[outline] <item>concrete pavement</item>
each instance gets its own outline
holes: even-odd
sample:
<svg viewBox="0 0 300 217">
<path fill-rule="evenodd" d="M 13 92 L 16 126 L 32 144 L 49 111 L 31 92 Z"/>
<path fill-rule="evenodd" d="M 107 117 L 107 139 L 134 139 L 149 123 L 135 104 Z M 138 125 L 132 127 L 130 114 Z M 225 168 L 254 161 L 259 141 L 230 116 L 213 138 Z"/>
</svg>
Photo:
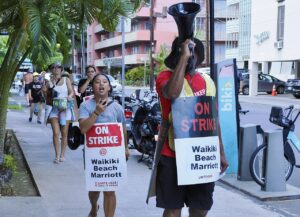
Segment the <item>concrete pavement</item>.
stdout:
<svg viewBox="0 0 300 217">
<path fill-rule="evenodd" d="M 40 125 L 36 124 L 36 119 L 31 123 L 28 122 L 28 110 L 27 108 L 22 111 L 16 111 L 12 110 L 8 112 L 7 124 L 7 128 L 14 130 L 22 148 L 41 196 L 39 197 L 0 197 L 0 217 L 84 217 L 88 214 L 90 207 L 85 186 L 83 165 L 82 148 L 72 151 L 67 149 L 66 156 L 66 161 L 57 165 L 52 162 L 54 158 L 54 150 L 52 142 L 52 134 L 50 126 Z M 136 163 L 140 156 L 135 150 L 131 150 L 131 156 L 128 162 L 128 170 L 127 187 L 117 191 L 117 204 L 116 217 L 158 217 L 162 215 L 162 209 L 155 208 L 155 199 L 151 199 L 149 206 L 145 202 L 147 189 L 150 175 L 150 171 L 144 163 Z M 214 204 L 212 209 L 209 213 L 207 217 L 250 217 L 254 216 L 258 217 L 295 216 L 285 209 L 279 209 L 275 208 L 269 204 L 259 201 L 222 184 L 218 183 L 215 189 L 214 198 Z M 99 197 L 100 210 L 97 216 L 103 216 L 102 201 L 102 196 Z M 187 217 L 187 209 L 184 209 L 182 217 Z"/>
</svg>

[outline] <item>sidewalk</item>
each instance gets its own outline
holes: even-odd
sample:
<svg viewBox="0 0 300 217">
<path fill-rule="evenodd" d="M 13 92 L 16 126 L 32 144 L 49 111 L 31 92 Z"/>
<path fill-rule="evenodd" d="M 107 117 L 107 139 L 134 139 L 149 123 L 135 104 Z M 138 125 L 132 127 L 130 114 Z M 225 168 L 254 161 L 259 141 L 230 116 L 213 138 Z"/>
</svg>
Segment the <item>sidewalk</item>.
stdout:
<svg viewBox="0 0 300 217">
<path fill-rule="evenodd" d="M 89 211 L 90 206 L 85 185 L 82 152 L 81 148 L 75 151 L 67 150 L 66 155 L 66 161 L 58 165 L 52 163 L 54 156 L 54 150 L 52 142 L 52 134 L 50 126 L 41 125 L 37 125 L 35 120 L 31 123 L 28 122 L 28 110 L 27 108 L 22 111 L 9 111 L 7 118 L 7 128 L 14 130 L 22 148 L 41 196 L 39 197 L 0 197 L 0 217 L 86 217 Z M 147 188 L 151 171 L 142 163 L 136 163 L 140 156 L 135 150 L 131 150 L 131 156 L 128 162 L 128 170 L 127 187 L 117 192 L 117 204 L 116 217 L 157 217 L 162 216 L 163 210 L 155 207 L 155 199 L 151 199 L 149 206 L 145 203 Z M 235 190 L 218 183 L 215 189 L 214 198 L 214 204 L 212 209 L 209 213 L 207 217 L 268 217 L 289 216 L 274 211 L 272 207 L 238 192 Z M 102 193 L 99 200 L 100 210 L 97 216 L 103 216 L 102 201 Z M 187 209 L 184 209 L 182 217 L 188 217 Z"/>
</svg>

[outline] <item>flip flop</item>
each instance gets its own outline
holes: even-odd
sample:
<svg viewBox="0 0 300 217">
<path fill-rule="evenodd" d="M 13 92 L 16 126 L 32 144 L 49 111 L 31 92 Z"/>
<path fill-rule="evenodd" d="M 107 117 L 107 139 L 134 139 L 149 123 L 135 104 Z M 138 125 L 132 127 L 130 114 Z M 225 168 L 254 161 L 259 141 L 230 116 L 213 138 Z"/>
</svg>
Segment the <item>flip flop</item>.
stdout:
<svg viewBox="0 0 300 217">
<path fill-rule="evenodd" d="M 59 164 L 59 159 L 57 158 L 55 158 L 53 162 L 55 164 Z"/>
</svg>

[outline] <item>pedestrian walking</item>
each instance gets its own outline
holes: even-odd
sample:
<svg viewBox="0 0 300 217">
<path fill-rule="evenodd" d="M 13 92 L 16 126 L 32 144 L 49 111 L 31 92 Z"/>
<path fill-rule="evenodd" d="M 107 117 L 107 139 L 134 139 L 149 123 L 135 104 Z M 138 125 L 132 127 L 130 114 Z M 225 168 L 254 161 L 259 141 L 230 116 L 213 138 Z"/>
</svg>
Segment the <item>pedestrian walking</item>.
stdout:
<svg viewBox="0 0 300 217">
<path fill-rule="evenodd" d="M 164 209 L 163 217 L 180 217 L 182 208 L 186 205 L 189 209 L 189 217 L 205 217 L 212 206 L 213 200 L 214 182 L 210 182 L 206 183 L 189 185 L 178 185 L 178 179 L 176 159 L 178 152 L 175 151 L 174 143 L 174 133 L 172 113 L 172 108 L 171 104 L 181 97 L 193 97 L 214 96 L 216 91 L 212 81 L 209 81 L 207 77 L 202 77 L 200 73 L 195 73 L 195 68 L 199 67 L 204 58 L 204 45 L 197 39 L 192 40 L 188 39 L 181 41 L 177 38 L 173 41 L 171 54 L 165 59 L 165 64 L 169 69 L 161 72 L 156 79 L 156 89 L 159 95 L 162 112 L 162 124 L 156 149 L 156 154 L 155 158 L 157 166 L 157 178 L 153 175 L 150 185 L 148 197 L 156 195 L 156 206 Z M 224 172 L 228 165 L 225 158 L 224 149 L 220 139 L 221 172 Z M 156 189 L 152 187 L 156 182 Z M 185 110 L 190 108 L 184 107 Z"/>
<path fill-rule="evenodd" d="M 71 121 L 75 118 L 73 110 L 74 104 L 73 98 L 74 96 L 73 89 L 70 81 L 68 77 L 62 77 L 63 69 L 59 63 L 55 63 L 51 65 L 52 74 L 51 79 L 47 84 L 45 88 L 45 92 L 49 93 L 53 96 L 49 96 L 53 99 L 53 105 L 50 113 L 48 119 L 51 124 L 52 129 L 53 133 L 53 140 L 55 155 L 54 163 L 59 164 L 57 163 L 65 161 L 65 152 L 67 144 L 67 137 L 69 125 Z M 60 137 L 61 133 L 61 145 L 59 150 Z"/>
<path fill-rule="evenodd" d="M 33 75 L 31 71 L 29 71 L 23 76 L 23 80 L 24 90 L 26 102 L 28 107 L 30 106 L 30 103 L 28 91 L 29 91 L 31 83 L 33 82 Z"/>
<path fill-rule="evenodd" d="M 96 70 L 94 66 L 90 65 L 86 67 L 86 78 L 84 78 L 79 81 L 78 88 L 78 93 L 80 93 L 80 103 L 78 105 L 82 102 L 84 97 L 88 96 L 93 95 L 92 82 L 92 80 L 96 73 Z"/>
<path fill-rule="evenodd" d="M 30 113 L 29 122 L 32 122 L 33 116 L 33 114 L 37 115 L 37 123 L 40 124 L 41 124 L 41 118 L 43 105 L 44 99 L 42 91 L 42 87 L 43 85 L 39 80 L 39 73 L 35 72 L 33 74 L 33 81 L 30 86 L 28 92 L 30 103 L 31 104 L 30 109 Z"/>
<path fill-rule="evenodd" d="M 83 102 L 80 106 L 79 113 L 79 120 L 80 128 L 82 133 L 86 133 L 95 123 L 122 123 L 125 143 L 126 157 L 128 160 L 129 153 L 127 145 L 125 119 L 123 108 L 117 103 L 108 98 L 112 91 L 112 87 L 109 80 L 108 76 L 101 73 L 94 76 L 92 82 L 92 86 L 94 94 L 94 98 L 88 100 Z M 116 196 L 114 191 L 103 191 L 104 196 L 103 205 L 104 209 L 105 217 L 113 217 L 115 212 L 116 206 Z M 97 217 L 97 213 L 99 208 L 98 200 L 100 193 L 99 191 L 90 191 L 88 194 L 91 205 L 91 209 L 89 213 L 88 217 Z"/>
</svg>

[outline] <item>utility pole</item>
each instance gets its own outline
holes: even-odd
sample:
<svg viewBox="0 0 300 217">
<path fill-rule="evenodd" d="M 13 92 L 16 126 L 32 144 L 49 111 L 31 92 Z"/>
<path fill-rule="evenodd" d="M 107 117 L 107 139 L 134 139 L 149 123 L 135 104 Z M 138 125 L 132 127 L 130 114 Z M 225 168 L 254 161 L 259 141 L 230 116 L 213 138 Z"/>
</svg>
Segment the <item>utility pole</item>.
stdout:
<svg viewBox="0 0 300 217">
<path fill-rule="evenodd" d="M 85 72 L 86 63 L 85 58 L 85 40 L 84 38 L 85 32 L 84 28 L 86 27 L 83 27 L 81 31 L 81 48 L 82 58 L 81 56 L 82 60 L 81 71 L 82 76 L 84 76 Z"/>
<path fill-rule="evenodd" d="M 125 97 L 124 99 L 125 93 L 125 88 L 124 90 L 125 84 L 125 25 L 124 27 L 125 23 L 125 19 L 122 15 L 121 20 L 121 24 L 122 40 L 122 69 L 121 76 L 122 92 L 122 104 L 123 110 L 125 107 Z"/>
<path fill-rule="evenodd" d="M 210 66 L 212 79 L 216 84 L 217 80 L 217 73 L 215 72 L 215 68 L 214 47 L 214 41 L 215 43 L 214 36 L 214 0 L 209 0 L 210 4 L 209 3 L 210 21 Z"/>
<path fill-rule="evenodd" d="M 75 25 L 71 24 L 72 37 L 71 41 L 72 45 L 72 73 L 75 74 L 76 74 L 75 62 L 74 57 L 75 41 L 75 32 L 74 34 Z"/>
<path fill-rule="evenodd" d="M 151 3 L 150 12 L 150 58 L 149 56 L 150 64 L 150 90 L 153 91 L 154 85 L 154 69 L 153 60 L 152 56 L 154 52 L 154 25 L 153 18 L 154 4 L 154 0 L 151 0 L 150 3 Z"/>
<path fill-rule="evenodd" d="M 210 57 L 209 52 L 209 0 L 207 0 L 206 3 L 206 53 L 205 57 L 206 61 L 206 67 L 209 67 L 209 58 L 210 60 L 209 55 Z"/>
</svg>

